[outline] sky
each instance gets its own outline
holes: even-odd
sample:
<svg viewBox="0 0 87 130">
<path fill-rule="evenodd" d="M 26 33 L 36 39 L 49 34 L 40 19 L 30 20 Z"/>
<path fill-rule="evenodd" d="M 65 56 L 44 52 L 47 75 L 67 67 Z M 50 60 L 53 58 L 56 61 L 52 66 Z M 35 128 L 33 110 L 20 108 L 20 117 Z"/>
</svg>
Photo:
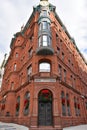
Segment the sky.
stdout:
<svg viewBox="0 0 87 130">
<path fill-rule="evenodd" d="M 40 0 L 2 0 L 0 3 L 0 64 L 2 63 L 4 56 L 5 53 L 9 54 L 10 50 L 10 46 L 11 40 L 14 36 L 15 33 L 20 31 L 21 30 L 21 26 L 25 25 L 29 18 L 33 10 L 33 6 L 34 6 L 38 5 Z M 50 3 L 56 6 L 56 11 L 63 23 L 66 27 L 69 33 L 75 40 L 77 46 L 87 61 L 87 0 L 49 0 Z"/>
</svg>

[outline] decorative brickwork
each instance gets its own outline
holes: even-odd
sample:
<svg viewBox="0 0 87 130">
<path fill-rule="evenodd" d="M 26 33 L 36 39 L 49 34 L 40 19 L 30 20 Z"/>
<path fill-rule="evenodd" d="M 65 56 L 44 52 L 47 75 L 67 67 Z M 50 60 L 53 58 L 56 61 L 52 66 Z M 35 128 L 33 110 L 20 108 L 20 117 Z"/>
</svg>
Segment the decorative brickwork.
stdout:
<svg viewBox="0 0 87 130">
<path fill-rule="evenodd" d="M 0 121 L 12 122 L 28 126 L 32 130 L 62 130 L 63 127 L 87 123 L 87 64 L 81 53 L 79 51 L 74 41 L 71 37 L 66 29 L 64 29 L 64 26 L 59 17 L 55 11 L 55 7 L 47 1 L 41 0 L 39 5 L 36 7 L 34 7 L 32 14 L 25 27 L 19 32 L 17 32 L 11 42 L 11 52 L 6 63 L 4 73 L 0 95 L 0 117 Z M 5 107 L 1 107 L 4 104 Z"/>
</svg>

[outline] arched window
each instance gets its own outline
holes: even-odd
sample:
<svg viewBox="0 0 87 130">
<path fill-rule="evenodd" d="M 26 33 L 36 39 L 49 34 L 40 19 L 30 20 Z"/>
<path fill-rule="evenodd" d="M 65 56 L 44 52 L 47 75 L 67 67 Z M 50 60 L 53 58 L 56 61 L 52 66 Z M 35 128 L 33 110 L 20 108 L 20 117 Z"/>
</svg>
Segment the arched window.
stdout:
<svg viewBox="0 0 87 130">
<path fill-rule="evenodd" d="M 39 64 L 39 72 L 50 72 L 51 68 L 50 63 L 46 62 L 43 62 Z"/>
<path fill-rule="evenodd" d="M 75 97 L 74 98 L 74 104 L 75 112 L 76 116 L 80 116 L 80 106 L 79 99 Z"/>
<path fill-rule="evenodd" d="M 66 116 L 66 104 L 65 103 L 66 101 L 64 92 L 62 90 L 61 94 L 61 98 L 62 106 L 62 115 L 65 116 Z"/>
<path fill-rule="evenodd" d="M 18 58 L 18 53 L 16 51 L 15 57 Z"/>
<path fill-rule="evenodd" d="M 77 115 L 80 116 L 80 105 L 78 97 L 77 100 Z"/>
<path fill-rule="evenodd" d="M 78 116 L 78 111 L 77 104 L 77 100 L 75 96 L 74 99 L 74 105 L 75 111 L 75 115 Z"/>
<path fill-rule="evenodd" d="M 15 89 L 14 88 L 14 82 L 11 82 L 11 90 Z"/>
<path fill-rule="evenodd" d="M 14 70 L 15 72 L 17 68 L 17 64 L 15 62 L 14 66 Z"/>
<path fill-rule="evenodd" d="M 3 102 L 2 100 L 0 104 L 1 111 L 4 111 L 5 110 L 5 106 L 6 100 L 5 98 Z"/>
<path fill-rule="evenodd" d="M 67 113 L 69 117 L 71 115 L 70 106 L 69 94 L 67 92 L 66 96 L 66 100 L 67 108 Z"/>
<path fill-rule="evenodd" d="M 29 111 L 30 98 L 30 93 L 28 92 L 26 92 L 24 98 L 24 115 L 28 115 Z"/>
<path fill-rule="evenodd" d="M 27 69 L 27 76 L 29 82 L 30 80 L 30 78 L 32 74 L 32 65 L 30 65 Z"/>
<path fill-rule="evenodd" d="M 17 97 L 16 106 L 16 116 L 20 115 L 19 114 L 20 106 L 20 96 Z"/>
</svg>

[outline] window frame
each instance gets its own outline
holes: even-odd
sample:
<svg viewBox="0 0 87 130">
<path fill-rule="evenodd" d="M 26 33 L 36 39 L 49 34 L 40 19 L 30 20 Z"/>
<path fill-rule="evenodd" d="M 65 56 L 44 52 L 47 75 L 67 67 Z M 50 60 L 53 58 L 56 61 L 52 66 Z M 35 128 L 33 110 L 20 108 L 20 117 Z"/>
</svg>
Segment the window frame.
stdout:
<svg viewBox="0 0 87 130">
<path fill-rule="evenodd" d="M 27 91 L 24 96 L 24 107 L 23 112 L 24 116 L 27 116 L 29 114 L 30 102 L 30 93 L 31 92 Z"/>
<path fill-rule="evenodd" d="M 49 62 L 43 61 L 44 62 L 40 62 L 39 65 L 39 72 L 51 72 L 51 64 Z M 46 68 L 44 69 L 43 70 L 44 66 L 48 65 L 50 65 Z M 41 66 L 42 64 L 42 68 Z"/>
<path fill-rule="evenodd" d="M 65 94 L 63 90 L 61 93 L 61 99 L 62 111 L 62 116 L 66 116 L 66 103 Z"/>
</svg>

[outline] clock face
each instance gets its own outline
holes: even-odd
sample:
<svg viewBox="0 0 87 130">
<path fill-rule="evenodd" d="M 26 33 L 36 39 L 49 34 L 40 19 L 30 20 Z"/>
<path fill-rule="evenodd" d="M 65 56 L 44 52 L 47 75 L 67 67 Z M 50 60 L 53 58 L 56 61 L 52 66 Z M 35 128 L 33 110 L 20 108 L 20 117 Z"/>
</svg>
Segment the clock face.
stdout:
<svg viewBox="0 0 87 130">
<path fill-rule="evenodd" d="M 46 6 L 50 3 L 46 1 L 42 1 L 41 0 L 40 5 L 45 6 Z"/>
</svg>

